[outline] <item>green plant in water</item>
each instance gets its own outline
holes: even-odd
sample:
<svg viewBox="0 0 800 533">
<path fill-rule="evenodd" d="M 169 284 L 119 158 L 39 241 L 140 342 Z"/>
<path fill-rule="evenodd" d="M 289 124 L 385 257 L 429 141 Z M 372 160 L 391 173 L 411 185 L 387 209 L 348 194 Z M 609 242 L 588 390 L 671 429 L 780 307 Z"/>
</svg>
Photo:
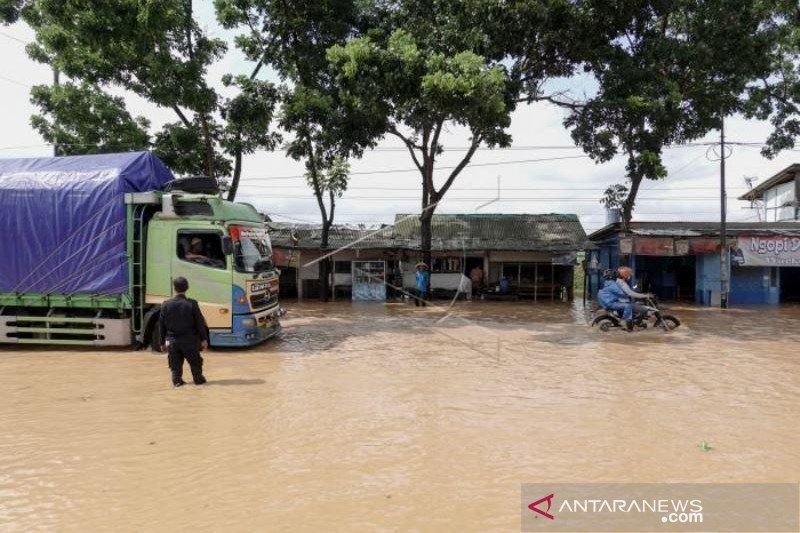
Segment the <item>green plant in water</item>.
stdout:
<svg viewBox="0 0 800 533">
<path fill-rule="evenodd" d="M 703 451 L 710 451 L 712 448 L 710 444 L 707 441 L 703 440 L 698 445 L 699 448 Z"/>
</svg>

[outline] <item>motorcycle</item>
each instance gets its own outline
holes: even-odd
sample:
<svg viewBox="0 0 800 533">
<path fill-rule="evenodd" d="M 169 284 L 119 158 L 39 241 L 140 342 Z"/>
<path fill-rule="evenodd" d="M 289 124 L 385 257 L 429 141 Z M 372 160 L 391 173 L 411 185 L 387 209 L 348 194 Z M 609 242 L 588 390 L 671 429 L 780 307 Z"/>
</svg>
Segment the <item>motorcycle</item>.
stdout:
<svg viewBox="0 0 800 533">
<path fill-rule="evenodd" d="M 679 319 L 673 315 L 664 313 L 659 307 L 656 297 L 651 297 L 644 300 L 645 304 L 636 306 L 633 321 L 633 329 L 645 329 L 649 327 L 660 327 L 666 331 L 670 331 L 679 327 L 681 323 Z M 592 327 L 597 326 L 601 331 L 606 332 L 614 328 L 624 328 L 624 323 L 621 311 L 614 311 L 599 307 L 598 310 L 599 314 L 595 317 L 591 323 Z"/>
</svg>

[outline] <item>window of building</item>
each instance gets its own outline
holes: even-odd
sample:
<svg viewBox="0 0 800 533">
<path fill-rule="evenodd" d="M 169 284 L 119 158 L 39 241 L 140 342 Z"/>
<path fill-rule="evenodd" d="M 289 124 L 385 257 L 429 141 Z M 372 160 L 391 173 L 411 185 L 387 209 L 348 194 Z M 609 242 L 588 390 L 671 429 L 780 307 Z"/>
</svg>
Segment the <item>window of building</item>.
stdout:
<svg viewBox="0 0 800 533">
<path fill-rule="evenodd" d="M 177 256 L 182 260 L 189 262 L 207 266 L 214 268 L 226 269 L 226 259 L 223 252 L 221 232 L 209 232 L 185 230 L 178 232 L 177 247 Z"/>
<path fill-rule="evenodd" d="M 334 272 L 338 274 L 350 274 L 352 271 L 352 261 L 334 261 Z"/>
<path fill-rule="evenodd" d="M 462 257 L 436 257 L 432 259 L 431 271 L 435 273 L 462 273 Z"/>
</svg>

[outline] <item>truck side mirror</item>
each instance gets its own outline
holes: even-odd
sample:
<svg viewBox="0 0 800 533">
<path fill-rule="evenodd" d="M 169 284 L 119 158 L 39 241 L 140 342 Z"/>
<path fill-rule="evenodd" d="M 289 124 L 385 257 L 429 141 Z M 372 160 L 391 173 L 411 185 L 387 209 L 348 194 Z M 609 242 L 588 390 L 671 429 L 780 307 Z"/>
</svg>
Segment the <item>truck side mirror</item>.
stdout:
<svg viewBox="0 0 800 533">
<path fill-rule="evenodd" d="M 233 239 L 229 236 L 223 236 L 222 244 L 223 250 L 224 255 L 232 255 L 234 251 Z"/>
</svg>

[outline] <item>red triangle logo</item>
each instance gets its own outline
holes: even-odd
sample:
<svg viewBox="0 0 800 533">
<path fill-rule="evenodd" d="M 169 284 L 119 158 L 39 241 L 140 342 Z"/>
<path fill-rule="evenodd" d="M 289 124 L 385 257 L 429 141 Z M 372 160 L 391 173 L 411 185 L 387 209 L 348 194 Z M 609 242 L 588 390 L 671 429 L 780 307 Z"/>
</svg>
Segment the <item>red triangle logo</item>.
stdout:
<svg viewBox="0 0 800 533">
<path fill-rule="evenodd" d="M 553 493 L 532 503 L 528 506 L 529 509 L 543 516 L 552 520 L 555 519 L 553 515 L 549 514 L 549 510 L 551 509 L 552 501 L 554 494 Z M 547 507 L 546 512 L 536 507 L 546 501 L 547 503 Z"/>
</svg>

